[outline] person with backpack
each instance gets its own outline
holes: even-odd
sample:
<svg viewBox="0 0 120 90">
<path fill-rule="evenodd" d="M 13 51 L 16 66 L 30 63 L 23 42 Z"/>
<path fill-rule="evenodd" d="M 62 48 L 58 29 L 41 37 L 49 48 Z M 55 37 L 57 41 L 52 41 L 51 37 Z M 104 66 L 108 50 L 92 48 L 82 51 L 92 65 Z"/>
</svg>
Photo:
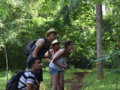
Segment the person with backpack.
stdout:
<svg viewBox="0 0 120 90">
<path fill-rule="evenodd" d="M 31 61 L 30 59 L 28 63 L 29 69 L 24 72 L 23 75 L 21 75 L 20 79 L 19 77 L 18 86 L 18 90 L 39 90 L 39 85 L 40 85 L 38 81 L 35 79 L 35 75 L 36 73 L 40 73 L 41 65 L 39 58 L 32 58 Z"/>
<path fill-rule="evenodd" d="M 58 83 L 59 85 L 59 90 L 63 90 L 63 86 L 64 82 L 63 84 L 64 77 L 63 73 L 64 75 L 63 67 L 65 69 L 69 68 L 68 64 L 66 62 L 67 57 L 69 57 L 69 54 L 70 56 L 72 49 L 73 51 L 74 45 L 74 44 L 72 40 L 69 40 L 65 42 L 64 43 L 65 48 L 61 49 L 57 51 L 49 65 L 50 69 L 50 73 L 52 81 L 52 90 L 56 90 L 57 88 Z M 58 82 L 59 80 L 59 84 Z"/>
<path fill-rule="evenodd" d="M 50 43 L 54 40 L 55 40 L 58 33 L 54 30 L 56 29 L 51 28 L 51 29 L 47 31 L 45 35 L 47 38 L 42 38 L 38 39 L 34 45 L 32 47 L 31 52 L 28 57 L 27 61 L 28 63 L 31 58 L 35 58 L 36 57 L 40 59 L 40 63 L 41 61 L 41 59 L 44 58 L 48 58 L 50 54 L 49 50 L 50 46 Z M 39 82 L 43 81 L 42 68 L 39 74 L 35 74 L 35 76 L 38 81 Z M 44 56 L 44 55 L 48 50 L 48 56 Z M 48 60 L 47 62 L 49 62 Z"/>
</svg>

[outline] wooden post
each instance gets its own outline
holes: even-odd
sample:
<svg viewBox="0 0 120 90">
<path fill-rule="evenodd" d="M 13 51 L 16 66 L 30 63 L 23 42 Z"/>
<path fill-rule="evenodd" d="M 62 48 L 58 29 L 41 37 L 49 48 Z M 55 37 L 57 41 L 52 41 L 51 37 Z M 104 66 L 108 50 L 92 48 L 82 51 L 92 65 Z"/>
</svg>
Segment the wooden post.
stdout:
<svg viewBox="0 0 120 90">
<path fill-rule="evenodd" d="M 8 61 L 6 48 L 5 40 L 4 29 L 3 30 L 3 38 L 4 44 L 4 48 L 6 59 L 6 64 L 7 76 L 7 83 L 8 81 Z"/>
</svg>

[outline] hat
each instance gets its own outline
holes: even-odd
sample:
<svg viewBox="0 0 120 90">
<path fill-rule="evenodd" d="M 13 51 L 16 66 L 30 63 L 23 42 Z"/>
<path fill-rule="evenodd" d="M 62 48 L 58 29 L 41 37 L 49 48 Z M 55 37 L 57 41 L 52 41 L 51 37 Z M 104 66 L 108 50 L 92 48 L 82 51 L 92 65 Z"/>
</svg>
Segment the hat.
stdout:
<svg viewBox="0 0 120 90">
<path fill-rule="evenodd" d="M 61 43 L 56 40 L 58 39 L 56 39 L 53 41 L 52 42 L 51 46 L 53 47 L 54 44 L 59 43 L 59 44 Z"/>
<path fill-rule="evenodd" d="M 57 33 L 54 28 L 52 28 L 48 30 L 45 35 L 47 38 L 47 36 L 49 33 L 53 33 L 53 32 Z"/>
</svg>

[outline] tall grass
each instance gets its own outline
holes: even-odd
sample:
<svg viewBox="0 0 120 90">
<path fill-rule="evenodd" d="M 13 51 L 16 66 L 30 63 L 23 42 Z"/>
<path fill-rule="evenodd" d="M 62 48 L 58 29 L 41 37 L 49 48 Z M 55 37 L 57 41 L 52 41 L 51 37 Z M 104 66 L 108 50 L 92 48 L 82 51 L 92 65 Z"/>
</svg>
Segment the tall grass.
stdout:
<svg viewBox="0 0 120 90">
<path fill-rule="evenodd" d="M 114 71 L 110 70 L 104 69 L 104 78 L 101 80 L 97 80 L 97 70 L 90 70 L 80 69 L 76 69 L 72 68 L 72 69 L 65 70 L 64 79 L 64 80 L 68 80 L 71 79 L 76 76 L 74 73 L 83 72 L 91 72 L 87 74 L 86 74 L 83 79 L 80 85 L 81 86 L 83 87 L 79 90 L 120 90 L 120 73 L 117 69 L 117 71 L 113 70 Z M 40 85 L 41 90 L 51 90 L 51 78 L 49 73 L 48 72 L 48 68 L 43 69 L 44 72 L 43 73 L 43 82 L 41 82 L 41 87 Z M 0 70 L 0 90 L 5 90 L 6 84 L 7 83 L 6 78 L 6 71 L 4 70 Z M 65 90 L 71 90 L 72 86 L 73 85 L 69 83 L 65 83 L 64 86 Z M 18 70 L 13 70 L 15 71 L 9 71 L 9 78 L 10 80 L 11 76 Z M 72 81 L 75 82 L 77 82 L 77 80 Z"/>
<path fill-rule="evenodd" d="M 49 73 L 48 72 L 48 68 L 44 68 L 46 69 L 43 69 L 43 83 L 42 81 L 40 86 L 41 90 L 51 90 L 51 77 Z M 90 70 L 76 69 L 72 68 L 72 69 L 65 70 L 64 76 L 64 80 L 68 80 L 76 76 L 75 75 L 74 73 L 81 72 L 91 71 Z M 7 83 L 6 76 L 6 71 L 4 70 L 0 70 L 0 90 L 5 90 L 6 84 Z M 69 83 L 65 83 L 64 86 L 65 90 L 71 90 L 72 85 Z M 9 80 L 12 76 L 12 75 L 18 70 L 11 70 L 13 71 L 9 71 Z"/>
<path fill-rule="evenodd" d="M 120 75 L 119 71 L 112 70 L 114 71 L 110 70 L 104 69 L 104 78 L 101 80 L 97 80 L 97 70 L 93 70 L 93 72 L 91 73 L 86 74 L 83 79 L 81 84 L 80 84 L 82 87 L 83 88 L 79 90 L 120 90 Z"/>
</svg>

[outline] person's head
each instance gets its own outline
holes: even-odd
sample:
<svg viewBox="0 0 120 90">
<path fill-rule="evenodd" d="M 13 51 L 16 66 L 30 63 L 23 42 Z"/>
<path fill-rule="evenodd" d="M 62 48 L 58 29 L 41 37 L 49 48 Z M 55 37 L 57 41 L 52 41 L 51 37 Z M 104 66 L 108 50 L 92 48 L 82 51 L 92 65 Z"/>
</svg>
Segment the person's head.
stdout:
<svg viewBox="0 0 120 90">
<path fill-rule="evenodd" d="M 68 40 L 63 43 L 65 47 L 65 49 L 67 49 L 71 51 L 71 49 L 72 51 L 74 47 L 73 43 L 74 44 L 72 40 Z"/>
<path fill-rule="evenodd" d="M 54 28 L 52 28 L 48 30 L 45 35 L 46 37 L 50 37 L 51 39 L 55 40 L 58 33 L 56 32 Z"/>
<path fill-rule="evenodd" d="M 34 71 L 36 73 L 40 73 L 41 65 L 39 58 L 31 58 L 33 59 L 29 60 L 28 65 L 28 67 Z"/>
<path fill-rule="evenodd" d="M 56 40 L 52 41 L 52 43 L 51 47 L 56 50 L 60 49 L 59 48 L 60 42 L 59 42 L 55 39 Z"/>
</svg>

